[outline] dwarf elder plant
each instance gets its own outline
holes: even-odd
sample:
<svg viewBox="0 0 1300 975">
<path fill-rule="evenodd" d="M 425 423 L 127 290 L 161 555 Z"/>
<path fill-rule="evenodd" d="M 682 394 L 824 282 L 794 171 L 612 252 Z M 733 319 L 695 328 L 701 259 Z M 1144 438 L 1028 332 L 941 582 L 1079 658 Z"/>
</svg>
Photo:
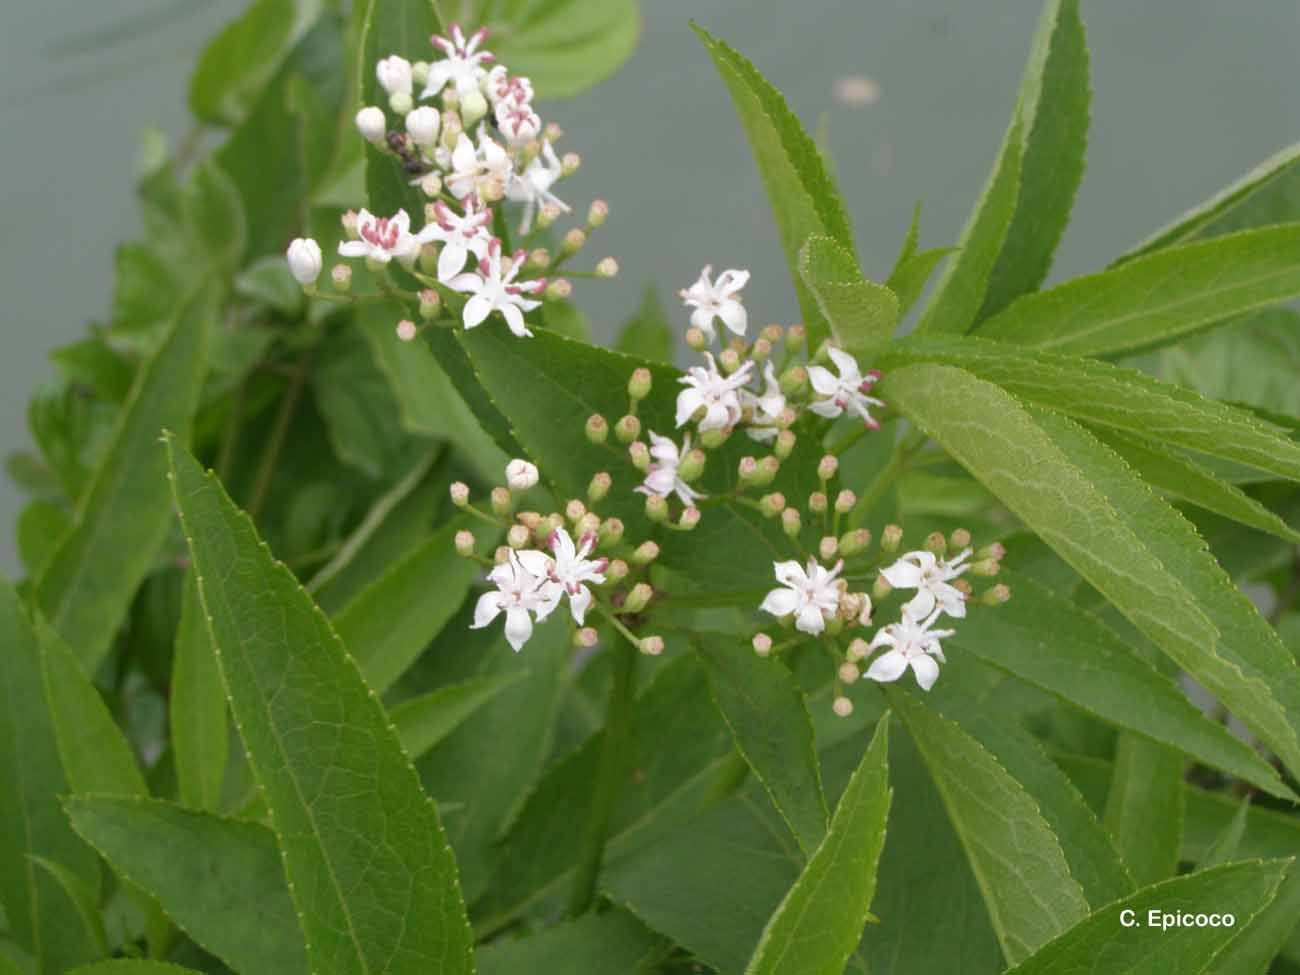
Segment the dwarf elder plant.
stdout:
<svg viewBox="0 0 1300 975">
<path fill-rule="evenodd" d="M 157 147 L 139 185 L 146 237 L 120 249 L 112 323 L 54 354 L 61 378 L 31 400 L 35 454 L 13 454 L 9 468 L 32 495 L 16 530 L 27 579 L 0 587 L 0 973 L 292 975 L 1014 973 L 1300 971 L 1300 822 L 1293 810 L 1300 754 L 1297 318 L 1284 304 L 1300 295 L 1300 149 L 1289 148 L 1094 274 L 1042 288 L 1083 172 L 1090 97 L 1088 50 L 1076 0 L 1048 2 L 993 172 L 956 246 L 922 249 L 915 219 L 883 285 L 859 267 L 847 216 L 821 153 L 772 85 L 728 44 L 695 27 L 734 102 L 768 195 L 804 321 L 763 327 L 742 301 L 749 272 L 719 263 L 681 291 L 681 308 L 636 310 L 613 350 L 593 345 L 569 294 L 618 273 L 614 258 L 588 259 L 611 208 L 584 182 L 577 151 L 538 111 L 615 71 L 636 37 L 634 0 L 467 4 L 466 23 L 445 23 L 427 0 L 370 0 L 347 11 L 259 0 L 203 52 L 189 93 L 198 133 L 174 156 Z M 684 372 L 669 361 L 678 325 L 689 351 Z"/>
</svg>

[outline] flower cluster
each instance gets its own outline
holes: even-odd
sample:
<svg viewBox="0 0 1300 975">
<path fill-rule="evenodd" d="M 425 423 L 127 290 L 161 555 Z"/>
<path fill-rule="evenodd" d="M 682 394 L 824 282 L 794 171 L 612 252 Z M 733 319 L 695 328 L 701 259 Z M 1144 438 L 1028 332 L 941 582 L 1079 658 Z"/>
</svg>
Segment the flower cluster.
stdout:
<svg viewBox="0 0 1300 975">
<path fill-rule="evenodd" d="M 585 245 L 588 235 L 606 220 L 609 206 L 598 200 L 590 206 L 585 227 L 569 230 L 554 254 L 545 247 L 530 248 L 533 236 L 572 210 L 555 192 L 556 183 L 578 171 L 578 154 L 559 155 L 555 147 L 562 134 L 557 125 L 544 125 L 533 106 L 533 86 L 527 77 L 512 74 L 482 47 L 487 35 L 482 29 L 468 36 L 455 24 L 447 37 L 433 36 L 434 60 L 411 62 L 394 53 L 375 65 L 376 78 L 388 97 L 388 109 L 402 120 L 401 128 L 392 127 L 383 107 L 367 105 L 356 114 L 356 129 L 379 151 L 390 156 L 426 198 L 423 228 L 415 230 L 405 209 L 387 216 L 349 211 L 342 220 L 348 238 L 338 246 L 340 257 L 364 260 L 371 271 L 384 272 L 394 260 L 425 287 L 408 295 L 386 278 L 386 294 L 412 300 L 422 318 L 457 321 L 470 330 L 497 313 L 516 336 L 532 336 L 524 317 L 546 298 L 563 299 L 572 291 L 568 280 L 553 277 Z M 313 292 L 322 268 L 322 251 L 315 241 L 301 237 L 291 244 L 286 257 L 295 280 Z M 495 232 L 498 206 L 506 203 L 519 205 L 521 245 L 512 252 Z M 338 291 L 349 291 L 352 269 L 341 263 L 330 274 Z M 606 257 L 589 276 L 612 277 L 617 271 L 617 263 Z M 409 341 L 419 330 L 406 319 L 398 325 L 398 334 Z"/>
</svg>

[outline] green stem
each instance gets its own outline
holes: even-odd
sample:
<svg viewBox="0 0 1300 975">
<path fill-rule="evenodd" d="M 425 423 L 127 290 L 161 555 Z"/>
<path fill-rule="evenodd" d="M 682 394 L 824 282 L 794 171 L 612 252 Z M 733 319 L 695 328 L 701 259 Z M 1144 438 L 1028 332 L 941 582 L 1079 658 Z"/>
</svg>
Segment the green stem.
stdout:
<svg viewBox="0 0 1300 975">
<path fill-rule="evenodd" d="M 270 486 L 284 446 L 293 417 L 309 376 L 313 351 L 308 350 L 298 360 L 291 375 L 288 388 L 281 400 L 270 437 L 263 450 L 253 489 L 245 509 L 250 518 L 256 520 L 266 502 Z"/>
<path fill-rule="evenodd" d="M 585 914 L 593 904 L 613 812 L 626 777 L 627 754 L 632 725 L 636 664 L 639 652 L 633 644 L 619 641 L 610 650 L 614 655 L 614 672 L 607 705 L 599 769 L 592 794 L 585 834 L 576 870 L 569 907 L 570 915 L 576 917 Z"/>
</svg>

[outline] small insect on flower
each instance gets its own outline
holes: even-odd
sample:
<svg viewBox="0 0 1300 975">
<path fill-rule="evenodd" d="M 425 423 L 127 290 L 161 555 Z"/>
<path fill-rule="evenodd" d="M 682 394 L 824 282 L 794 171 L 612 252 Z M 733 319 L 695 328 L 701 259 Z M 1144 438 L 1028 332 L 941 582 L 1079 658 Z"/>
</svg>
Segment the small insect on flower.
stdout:
<svg viewBox="0 0 1300 975">
<path fill-rule="evenodd" d="M 742 337 L 747 329 L 747 313 L 741 301 L 740 293 L 749 280 L 750 274 L 747 270 L 729 269 L 722 272 L 714 283 L 711 279 L 712 265 L 706 265 L 695 283 L 687 289 L 683 289 L 678 293 L 685 305 L 694 309 L 690 317 L 691 326 L 700 329 L 711 342 L 715 335 L 714 319 L 719 319 L 728 330 Z"/>
<path fill-rule="evenodd" d="M 556 608 L 563 593 L 562 587 L 544 574 L 535 574 L 526 567 L 520 556 L 528 554 L 508 550 L 506 560 L 492 569 L 487 578 L 497 587 L 497 591 L 483 594 L 476 604 L 472 630 L 487 627 L 502 612 L 506 614 L 505 633 L 507 640 L 516 652 L 520 651 L 532 634 L 534 620 L 541 622 Z M 541 552 L 534 552 L 530 554 L 546 557 Z"/>
<path fill-rule="evenodd" d="M 884 402 L 867 394 L 879 378 L 879 374 L 873 370 L 863 375 L 855 358 L 840 349 L 830 346 L 827 350 L 838 371 L 838 376 L 821 365 L 808 366 L 808 376 L 815 393 L 820 397 L 810 405 L 811 411 L 833 420 L 843 414 L 846 410 L 859 416 L 870 430 L 879 429 L 879 423 L 870 415 L 870 406 L 883 407 Z"/>
<path fill-rule="evenodd" d="M 805 568 L 794 560 L 774 563 L 775 578 L 784 588 L 771 589 L 760 605 L 759 609 L 777 617 L 794 616 L 796 630 L 815 635 L 824 632 L 827 622 L 836 616 L 840 595 L 836 580 L 843 567 L 842 559 L 830 571 L 810 558 Z"/>
</svg>

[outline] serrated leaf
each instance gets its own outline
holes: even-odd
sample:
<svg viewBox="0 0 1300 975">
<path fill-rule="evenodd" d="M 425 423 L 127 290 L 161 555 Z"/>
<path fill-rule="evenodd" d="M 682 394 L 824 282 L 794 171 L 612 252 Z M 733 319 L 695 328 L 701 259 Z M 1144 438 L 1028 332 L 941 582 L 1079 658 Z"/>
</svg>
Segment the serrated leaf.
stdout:
<svg viewBox="0 0 1300 975">
<path fill-rule="evenodd" d="M 247 238 L 246 219 L 238 189 L 230 178 L 213 159 L 207 159 L 193 169 L 184 196 L 185 215 L 203 258 L 219 271 L 228 272 L 234 269 L 245 249 Z"/>
<path fill-rule="evenodd" d="M 833 335 L 843 348 L 860 355 L 868 355 L 888 343 L 899 318 L 900 308 L 899 298 L 888 288 L 865 279 L 852 253 L 830 236 L 814 234 L 807 238 L 799 253 L 798 272 L 830 326 Z"/>
<path fill-rule="evenodd" d="M 159 800 L 94 796 L 72 796 L 63 802 L 73 827 L 120 872 L 157 898 L 166 915 L 197 943 L 237 971 L 271 970 L 289 975 L 306 975 L 309 969 L 307 955 L 272 830 L 257 823 L 227 819 Z"/>
<path fill-rule="evenodd" d="M 989 279 L 996 264 L 1015 212 L 1022 162 L 1022 125 L 1017 111 L 1006 134 L 997 160 L 976 206 L 969 218 L 958 245 L 958 254 L 945 267 L 916 326 L 916 333 L 960 333 L 968 331 L 975 322 L 986 296 Z"/>
<path fill-rule="evenodd" d="M 1000 341 L 1081 355 L 1111 355 L 1129 353 L 1178 341 L 1183 336 L 1241 314 L 1300 297 L 1300 224 L 1288 224 L 1241 232 L 1161 250 L 1111 269 L 1077 278 L 1018 300 L 983 324 L 980 335 Z"/>
<path fill-rule="evenodd" d="M 40 648 L 45 690 L 64 771 L 70 786 L 76 792 L 147 797 L 148 788 L 129 744 L 72 650 L 49 624 L 37 617 L 35 627 Z"/>
<path fill-rule="evenodd" d="M 1300 670 L 1277 636 L 1209 554 L 1195 530 L 1137 479 L 1121 460 L 1074 423 L 1055 414 L 1027 410 L 1005 391 L 956 368 L 929 365 L 907 367 L 886 375 L 881 393 L 932 436 L 1167 654 L 1211 691 L 1294 768 L 1300 768 L 1300 743 L 1294 722 L 1300 713 Z"/>
<path fill-rule="evenodd" d="M 1134 878 L 1144 886 L 1172 877 L 1177 870 L 1184 813 L 1183 796 L 1184 757 L 1178 752 L 1130 734 L 1122 734 L 1117 744 L 1113 776 L 1108 794 L 1104 820 Z"/>
<path fill-rule="evenodd" d="M 599 914 L 588 914 L 576 920 L 561 923 L 529 936 L 511 940 L 500 940 L 478 949 L 477 960 L 479 975 L 595 975 L 602 972 L 646 975 L 654 969 L 649 967 L 665 948 L 665 941 L 628 912 L 615 908 Z"/>
<path fill-rule="evenodd" d="M 261 85 L 265 83 L 286 51 L 294 35 L 295 21 L 319 6 L 308 2 L 300 5 L 277 0 L 258 0 L 210 41 L 200 55 L 190 82 L 189 107 L 199 119 L 212 124 L 235 124 L 242 120 Z"/>
<path fill-rule="evenodd" d="M 1145 888 L 1091 916 L 1010 971 L 1006 975 L 1054 975 L 1067 971 L 1096 971 L 1103 958 L 1107 975 L 1196 975 L 1206 969 L 1217 952 L 1237 934 L 1235 927 L 1186 927 L 1153 931 L 1146 926 L 1147 911 L 1165 912 L 1234 914 L 1239 924 L 1255 916 L 1271 902 L 1287 866 L 1283 860 L 1231 865 L 1199 872 Z M 1123 911 L 1131 911 L 1136 924 L 1128 927 L 1120 920 Z"/>
<path fill-rule="evenodd" d="M 188 573 L 185 580 L 181 612 L 175 640 L 169 714 L 172 750 L 181 801 L 194 808 L 213 810 L 220 802 L 229 749 L 225 690 L 201 606 L 193 573 Z"/>
<path fill-rule="evenodd" d="M 908 314 L 919 299 L 925 287 L 934 271 L 945 257 L 957 252 L 958 248 L 940 247 L 922 251 L 900 262 L 891 273 L 886 285 L 898 298 L 900 319 Z"/>
<path fill-rule="evenodd" d="M 1015 210 L 990 276 L 979 318 L 995 314 L 1019 295 L 1037 290 L 1050 269 L 1055 249 L 1066 226 L 1084 170 L 1089 123 L 1090 84 L 1088 47 L 1077 0 L 1051 0 L 1044 9 L 1016 104 L 1024 142 Z"/>
<path fill-rule="evenodd" d="M 53 876 L 37 867 L 32 856 L 58 863 L 86 884 L 99 885 L 99 865 L 93 851 L 76 838 L 59 806 L 57 796 L 69 789 L 60 758 L 53 722 L 47 705 L 38 642 L 16 593 L 7 579 L 0 577 L 0 706 L 0 896 L 13 940 L 31 952 L 42 975 L 56 975 L 95 956 L 95 944 L 77 917 L 75 906 Z"/>
<path fill-rule="evenodd" d="M 653 287 L 647 286 L 643 293 L 641 305 L 637 313 L 622 326 L 614 346 L 615 351 L 653 361 L 668 362 L 672 360 L 673 335 L 664 312 Z"/>
<path fill-rule="evenodd" d="M 67 975 L 200 975 L 194 970 L 166 962 L 143 959 L 112 959 L 91 964 L 74 969 Z"/>
<path fill-rule="evenodd" d="M 900 689 L 890 687 L 886 696 L 911 735 L 931 772 L 981 888 L 992 924 L 1007 960 L 1014 965 L 1086 916 L 1089 908 L 1081 888 L 1071 874 L 1060 844 L 1030 797 L 989 752 L 960 728 Z"/>
<path fill-rule="evenodd" d="M 1193 706 L 1175 683 L 1138 655 L 1105 624 L 1026 574 L 1004 570 L 999 577 L 1011 587 L 1013 599 L 995 612 L 970 614 L 951 641 L 960 650 L 1046 691 L 1110 723 L 1181 750 L 1209 766 L 1224 770 L 1284 799 L 1291 795 L 1273 768 L 1249 746 Z M 1049 632 L 1041 626 L 1044 619 L 1055 621 Z M 1016 561 L 1016 547 L 1011 547 L 1010 561 Z M 1135 700 L 1144 702 L 1141 708 L 1132 707 Z"/>
<path fill-rule="evenodd" d="M 763 785 L 807 857 L 811 857 L 824 839 L 829 815 L 823 793 L 812 725 L 803 696 L 787 666 L 780 659 L 759 659 L 740 638 L 703 634 L 692 642 L 705 667 L 714 701 L 734 737 L 736 746 Z"/>
<path fill-rule="evenodd" d="M 828 336 L 828 327 L 814 297 L 802 281 L 798 265 L 800 249 L 811 234 L 827 234 L 851 255 L 855 252 L 851 229 L 842 202 L 817 147 L 779 93 L 746 58 L 699 26 L 692 24 L 731 94 L 766 189 L 812 347 Z"/>
<path fill-rule="evenodd" d="M 315 971 L 328 975 L 385 969 L 393 973 L 473 972 L 472 942 L 457 882 L 456 867 L 433 804 L 424 794 L 387 718 L 332 628 L 286 568 L 275 563 L 247 518 L 229 501 L 219 483 L 168 440 L 173 487 L 232 710 L 274 822 Z"/>
<path fill-rule="evenodd" d="M 73 906 L 88 935 L 101 955 L 109 955 L 110 949 L 104 924 L 104 918 L 99 905 L 99 890 L 93 885 L 78 877 L 61 864 L 35 855 L 29 859 L 56 880 Z"/>
<path fill-rule="evenodd" d="M 414 762 L 443 740 L 463 722 L 502 691 L 527 675 L 525 671 L 517 670 L 492 676 L 477 678 L 450 685 L 402 702 L 391 710 L 391 718 L 406 751 Z"/>
<path fill-rule="evenodd" d="M 453 616 L 464 601 L 473 582 L 481 575 L 481 568 L 457 553 L 453 539 L 459 530 L 472 530 L 478 540 L 478 548 L 491 550 L 499 538 L 499 532 L 465 514 L 444 526 L 354 597 L 334 617 L 333 624 L 344 645 L 349 648 L 369 687 L 381 695 L 390 688 Z"/>
<path fill-rule="evenodd" d="M 1252 917 L 1242 931 L 1216 956 L 1208 971 L 1216 975 L 1266 975 L 1275 957 L 1293 934 L 1300 919 L 1300 870 L 1293 861 L 1282 883 L 1270 904 Z"/>
<path fill-rule="evenodd" d="M 827 835 L 767 925 L 746 971 L 751 975 L 788 975 L 840 971 L 860 940 L 876 886 L 876 870 L 885 839 L 885 829 L 892 796 L 889 786 L 888 751 L 888 714 L 878 724 L 870 744 L 838 802 Z"/>
<path fill-rule="evenodd" d="M 908 339 L 891 348 L 881 363 L 886 372 L 893 364 L 932 361 L 953 365 L 1004 388 L 1018 398 L 1070 416 L 1093 426 L 1105 426 L 1193 451 L 1237 461 L 1294 480 L 1300 480 L 1300 445 L 1289 437 L 1286 430 L 1245 411 L 1167 383 L 1162 383 L 1136 371 L 1088 359 L 1011 347 L 973 337 L 959 339 L 928 337 Z"/>
<path fill-rule="evenodd" d="M 160 346 L 140 370 L 112 438 L 90 484 L 78 504 L 72 527 L 35 584 L 35 603 L 78 654 L 88 673 L 94 671 L 104 656 L 138 586 L 150 568 L 171 522 L 171 504 L 164 477 L 165 465 L 156 441 L 165 428 L 186 439 L 197 405 L 205 368 L 212 295 L 201 290 L 179 306 Z"/>
<path fill-rule="evenodd" d="M 1238 850 L 1247 825 L 1250 806 L 1250 797 L 1246 796 L 1239 804 L 1231 820 L 1207 850 L 1199 865 L 1203 869 L 1222 865 L 1237 859 Z"/>
<path fill-rule="evenodd" d="M 1300 182 L 1300 142 L 1286 147 L 1267 159 L 1203 203 L 1195 207 L 1130 250 L 1113 263 L 1118 264 L 1200 237 L 1210 237 L 1245 227 L 1291 221 L 1300 215 L 1293 205 L 1279 207 L 1279 201 L 1291 201 Z"/>
</svg>

